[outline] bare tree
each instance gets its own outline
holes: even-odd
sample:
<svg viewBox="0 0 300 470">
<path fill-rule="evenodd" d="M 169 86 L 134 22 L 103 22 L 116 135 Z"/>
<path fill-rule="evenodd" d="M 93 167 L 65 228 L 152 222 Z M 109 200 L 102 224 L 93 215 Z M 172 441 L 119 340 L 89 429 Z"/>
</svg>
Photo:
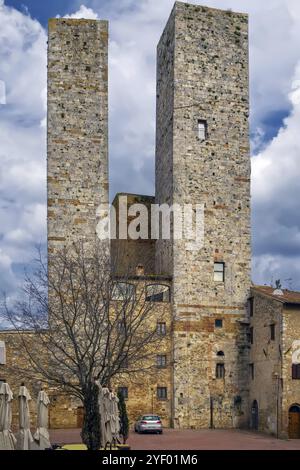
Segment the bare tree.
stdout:
<svg viewBox="0 0 300 470">
<path fill-rule="evenodd" d="M 82 439 L 89 449 L 99 449 L 100 431 L 96 392 L 95 379 L 110 387 L 112 379 L 119 374 L 135 374 L 152 367 L 155 345 L 158 340 L 153 319 L 153 305 L 151 301 L 147 301 L 145 293 L 145 282 L 129 282 L 125 275 L 118 279 L 111 273 L 111 261 L 97 244 L 87 254 L 82 243 L 51 254 L 47 264 L 40 250 L 33 275 L 27 276 L 24 289 L 25 300 L 18 302 L 11 308 L 5 300 L 2 314 L 18 334 L 19 346 L 27 358 L 21 371 L 23 375 L 40 380 L 68 392 L 82 400 L 85 411 Z M 24 335 L 24 330 L 32 332 Z M 14 366 L 15 374 L 19 370 Z"/>
</svg>

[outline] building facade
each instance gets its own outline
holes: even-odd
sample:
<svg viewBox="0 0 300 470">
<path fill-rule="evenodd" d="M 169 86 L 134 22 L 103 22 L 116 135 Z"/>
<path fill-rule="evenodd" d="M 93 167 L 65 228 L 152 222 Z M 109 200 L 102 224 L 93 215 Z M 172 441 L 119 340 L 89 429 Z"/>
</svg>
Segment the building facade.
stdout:
<svg viewBox="0 0 300 470">
<path fill-rule="evenodd" d="M 247 348 L 245 322 L 247 314 L 245 307 L 249 293 L 251 253 L 250 238 L 250 162 L 248 121 L 249 111 L 248 82 L 248 19 L 245 15 L 176 2 L 158 46 L 157 55 L 157 120 L 156 143 L 156 199 L 159 204 L 183 204 L 204 205 L 204 238 L 202 247 L 188 250 L 186 240 L 158 240 L 156 271 L 169 273 L 173 279 L 172 305 L 174 322 L 174 425 L 180 427 L 233 427 L 247 425 L 247 378 L 244 365 L 247 360 Z"/>
<path fill-rule="evenodd" d="M 274 435 L 280 438 L 300 438 L 300 293 L 277 289 L 265 286 L 252 288 L 250 302 L 250 331 L 249 331 L 251 347 L 249 369 L 250 398 L 249 402 L 250 410 L 250 425 L 252 429 Z"/>
<path fill-rule="evenodd" d="M 136 286 L 143 283 L 154 305 L 153 324 L 161 333 L 161 345 L 153 355 L 155 367 L 148 376 L 130 377 L 125 372 L 115 379 L 114 388 L 120 387 L 126 398 L 131 423 L 141 414 L 153 412 L 161 415 L 164 425 L 182 428 L 233 428 L 250 427 L 282 437 L 299 435 L 300 397 L 296 378 L 300 372 L 294 357 L 300 331 L 298 305 L 295 292 L 293 302 L 287 300 L 288 293 L 275 297 L 268 288 L 251 288 L 250 268 L 251 260 L 249 119 L 248 15 L 176 2 L 157 47 L 156 182 L 155 196 L 117 194 L 113 204 L 117 212 L 116 235 L 110 246 L 113 273 L 117 282 L 129 282 Z M 95 240 L 99 205 L 108 203 L 107 82 L 107 60 L 108 26 L 106 21 L 63 19 L 49 20 L 48 74 L 48 256 L 74 241 Z M 154 202 L 158 205 L 201 207 L 202 229 L 199 246 L 177 238 L 174 216 L 170 218 L 170 238 L 151 239 L 151 221 L 148 227 L 149 238 L 129 240 L 120 236 L 120 200 L 127 197 L 126 207 L 142 203 L 149 212 Z M 50 415 L 51 427 L 73 427 L 82 424 L 82 404 L 54 390 Z M 13 357 L 13 340 L 7 341 L 8 357 Z M 128 213 L 126 217 L 127 227 L 135 218 Z"/>
<path fill-rule="evenodd" d="M 93 242 L 96 235 L 97 211 L 99 204 L 108 204 L 108 21 L 57 18 L 49 20 L 48 45 L 48 97 L 47 140 L 48 222 L 48 251 L 49 255 L 67 244 L 78 241 Z"/>
</svg>

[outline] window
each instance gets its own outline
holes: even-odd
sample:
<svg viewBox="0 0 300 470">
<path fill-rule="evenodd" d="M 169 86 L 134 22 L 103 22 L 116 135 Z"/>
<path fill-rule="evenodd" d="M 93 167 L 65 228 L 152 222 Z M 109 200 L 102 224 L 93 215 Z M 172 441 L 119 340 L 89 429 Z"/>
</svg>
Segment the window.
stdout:
<svg viewBox="0 0 300 470">
<path fill-rule="evenodd" d="M 214 281 L 217 282 L 224 282 L 225 276 L 225 265 L 224 263 L 216 262 L 214 264 Z"/>
<path fill-rule="evenodd" d="M 223 320 L 221 319 L 216 319 L 215 322 L 215 328 L 223 328 Z"/>
<path fill-rule="evenodd" d="M 198 120 L 198 137 L 200 141 L 205 141 L 207 138 L 207 121 L 203 120 Z"/>
<path fill-rule="evenodd" d="M 170 302 L 170 290 L 169 286 L 156 284 L 152 284 L 154 285 L 148 285 L 146 288 L 146 301 L 157 302 Z"/>
<path fill-rule="evenodd" d="M 252 326 L 250 329 L 249 336 L 249 340 L 252 345 L 254 341 L 254 330 Z"/>
<path fill-rule="evenodd" d="M 160 400 L 166 400 L 167 398 L 167 387 L 157 387 L 157 398 Z"/>
<path fill-rule="evenodd" d="M 253 317 L 254 300 L 254 298 L 252 297 L 248 299 L 248 308 L 249 316 L 252 317 Z"/>
<path fill-rule="evenodd" d="M 275 339 L 275 324 L 271 324 L 270 327 L 270 336 L 272 341 L 276 340 Z"/>
<path fill-rule="evenodd" d="M 130 300 L 134 298 L 135 294 L 135 287 L 133 284 L 122 282 L 116 282 L 114 285 L 112 295 L 112 300 Z"/>
<path fill-rule="evenodd" d="M 254 380 L 254 364 L 252 363 L 253 364 L 249 364 L 249 371 L 251 379 Z"/>
<path fill-rule="evenodd" d="M 167 364 L 167 356 L 165 355 L 157 355 L 157 367 L 162 368 L 166 368 Z"/>
<path fill-rule="evenodd" d="M 157 325 L 157 334 L 160 336 L 165 336 L 166 334 L 166 323 L 164 322 L 158 322 Z"/>
<path fill-rule="evenodd" d="M 127 369 L 128 367 L 128 359 L 126 355 L 123 355 L 120 359 L 120 368 L 123 369 Z"/>
<path fill-rule="evenodd" d="M 218 351 L 217 354 L 218 357 L 225 357 L 225 355 L 223 351 Z"/>
<path fill-rule="evenodd" d="M 223 363 L 218 363 L 216 366 L 216 378 L 219 379 L 224 379 L 225 377 L 225 367 Z"/>
<path fill-rule="evenodd" d="M 5 365 L 6 363 L 6 350 L 5 343 L 4 341 L 0 341 L 0 365 Z"/>
<path fill-rule="evenodd" d="M 295 380 L 300 380 L 300 364 L 293 364 L 292 367 L 292 379 Z"/>
<path fill-rule="evenodd" d="M 117 330 L 121 333 L 125 334 L 126 332 L 126 321 L 124 320 L 120 320 L 119 322 L 118 320 L 117 326 Z"/>
<path fill-rule="evenodd" d="M 118 387 L 118 391 L 122 396 L 123 394 L 124 399 L 128 399 L 128 387 Z"/>
</svg>

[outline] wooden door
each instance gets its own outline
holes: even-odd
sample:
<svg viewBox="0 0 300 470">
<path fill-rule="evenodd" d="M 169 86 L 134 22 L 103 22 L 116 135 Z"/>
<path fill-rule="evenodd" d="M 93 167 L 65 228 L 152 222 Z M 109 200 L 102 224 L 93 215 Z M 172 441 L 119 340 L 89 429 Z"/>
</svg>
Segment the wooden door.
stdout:
<svg viewBox="0 0 300 470">
<path fill-rule="evenodd" d="M 289 438 L 292 439 L 300 439 L 300 406 L 294 406 L 290 408 L 289 415 Z"/>
<path fill-rule="evenodd" d="M 77 410 L 77 428 L 82 428 L 83 424 L 84 414 L 84 408 L 82 407 L 78 407 Z"/>
<path fill-rule="evenodd" d="M 252 403 L 251 414 L 251 428 L 254 430 L 258 430 L 259 424 L 258 419 L 259 421 L 259 413 L 258 404 L 256 400 Z"/>
</svg>

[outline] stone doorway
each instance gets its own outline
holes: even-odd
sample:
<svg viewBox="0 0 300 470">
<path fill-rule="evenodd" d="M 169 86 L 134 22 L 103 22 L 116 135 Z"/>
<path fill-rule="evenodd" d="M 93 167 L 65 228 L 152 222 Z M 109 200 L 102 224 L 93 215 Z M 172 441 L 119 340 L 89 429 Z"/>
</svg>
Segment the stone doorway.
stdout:
<svg viewBox="0 0 300 470">
<path fill-rule="evenodd" d="M 289 425 L 288 430 L 289 438 L 292 439 L 300 439 L 300 405 L 294 405 L 290 407 L 289 412 Z"/>
<path fill-rule="evenodd" d="M 258 430 L 259 416 L 259 412 L 258 403 L 255 399 L 252 404 L 251 411 L 251 429 L 256 430 Z"/>
</svg>

